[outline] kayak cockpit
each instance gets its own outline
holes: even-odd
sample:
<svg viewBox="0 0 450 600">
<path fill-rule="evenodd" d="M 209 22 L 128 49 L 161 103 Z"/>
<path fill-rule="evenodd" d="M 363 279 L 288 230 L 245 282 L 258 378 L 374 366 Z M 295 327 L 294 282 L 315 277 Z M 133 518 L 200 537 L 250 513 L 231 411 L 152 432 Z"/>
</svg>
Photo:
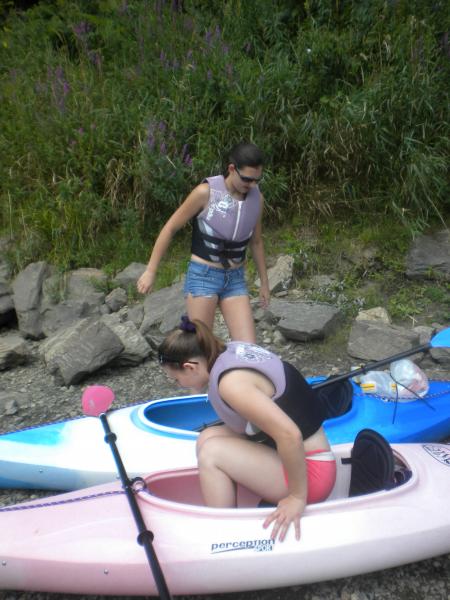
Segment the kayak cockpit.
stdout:
<svg viewBox="0 0 450 600">
<path fill-rule="evenodd" d="M 359 433 L 353 445 L 340 445 L 333 448 L 337 466 L 337 476 L 335 485 L 326 502 L 345 499 L 393 489 L 403 485 L 412 478 L 412 471 L 410 466 L 402 456 L 393 452 L 389 444 L 376 432 L 366 429 Z M 154 473 L 146 479 L 146 489 L 144 494 L 168 502 L 205 508 L 202 496 L 197 468 L 190 468 Z M 267 505 L 262 498 L 243 486 L 238 486 L 237 508 L 256 508 Z"/>
</svg>

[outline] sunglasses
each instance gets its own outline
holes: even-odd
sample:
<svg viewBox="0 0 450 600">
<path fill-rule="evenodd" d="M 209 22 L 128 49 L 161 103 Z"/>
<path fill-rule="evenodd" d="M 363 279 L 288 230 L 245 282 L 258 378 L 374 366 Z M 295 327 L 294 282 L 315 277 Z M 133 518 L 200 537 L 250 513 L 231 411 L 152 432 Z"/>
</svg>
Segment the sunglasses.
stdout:
<svg viewBox="0 0 450 600">
<path fill-rule="evenodd" d="M 237 166 L 235 165 L 234 165 L 237 173 L 242 181 L 246 183 L 259 183 L 263 178 L 262 174 L 261 176 L 256 178 L 247 176 L 241 174 Z"/>
</svg>

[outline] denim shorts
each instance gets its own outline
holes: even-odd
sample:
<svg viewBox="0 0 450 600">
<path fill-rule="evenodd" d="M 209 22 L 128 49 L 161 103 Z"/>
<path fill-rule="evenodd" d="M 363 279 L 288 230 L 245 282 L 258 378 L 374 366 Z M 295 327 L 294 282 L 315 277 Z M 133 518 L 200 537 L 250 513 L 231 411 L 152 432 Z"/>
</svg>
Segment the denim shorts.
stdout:
<svg viewBox="0 0 450 600">
<path fill-rule="evenodd" d="M 244 266 L 232 269 L 224 269 L 211 266 L 193 261 L 190 261 L 187 272 L 184 285 L 184 296 L 190 294 L 194 297 L 208 297 L 217 296 L 219 300 L 235 296 L 248 295 L 248 291 L 244 271 Z"/>
</svg>

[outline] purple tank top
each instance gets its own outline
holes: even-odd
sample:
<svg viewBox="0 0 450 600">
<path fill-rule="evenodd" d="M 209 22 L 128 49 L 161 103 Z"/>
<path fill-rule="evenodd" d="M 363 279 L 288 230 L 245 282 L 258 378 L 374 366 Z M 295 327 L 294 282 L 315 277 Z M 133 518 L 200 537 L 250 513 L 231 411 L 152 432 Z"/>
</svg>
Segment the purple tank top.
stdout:
<svg viewBox="0 0 450 600">
<path fill-rule="evenodd" d="M 238 368 L 245 369 L 253 369 L 263 374 L 271 381 L 275 388 L 275 392 L 272 398 L 275 401 L 285 392 L 286 381 L 283 363 L 277 355 L 257 345 L 237 341 L 228 343 L 226 349 L 217 359 L 211 371 L 209 383 L 208 398 L 219 417 L 234 431 L 241 434 L 246 433 L 250 435 L 255 434 L 258 430 L 225 403 L 220 396 L 218 389 L 220 378 L 226 371 Z"/>
</svg>

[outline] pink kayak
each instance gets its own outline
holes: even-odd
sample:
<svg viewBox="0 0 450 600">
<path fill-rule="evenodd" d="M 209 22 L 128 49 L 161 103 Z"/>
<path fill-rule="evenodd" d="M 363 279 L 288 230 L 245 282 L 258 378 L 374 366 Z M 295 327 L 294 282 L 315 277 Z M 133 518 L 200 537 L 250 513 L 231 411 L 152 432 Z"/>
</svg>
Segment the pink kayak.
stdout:
<svg viewBox="0 0 450 600">
<path fill-rule="evenodd" d="M 244 488 L 239 489 L 239 509 L 211 509 L 202 505 L 197 469 L 190 468 L 154 472 L 145 478 L 146 488 L 136 491 L 135 496 L 146 525 L 154 534 L 153 544 L 171 594 L 207 594 L 289 586 L 339 578 L 396 566 L 450 552 L 450 444 L 393 444 L 393 470 L 374 492 L 348 496 L 358 492 L 355 473 L 373 470 L 373 456 L 356 465 L 351 443 L 333 447 L 338 462 L 338 476 L 334 490 L 326 502 L 308 506 L 301 522 L 301 541 L 296 541 L 292 530 L 283 543 L 271 541 L 270 531 L 262 528 L 263 519 L 273 509 L 257 507 L 261 499 Z M 121 483 L 114 482 L 19 505 L 0 509 L 0 589 L 83 594 L 119 595 L 157 595 L 157 589 L 143 549 L 136 541 L 137 531 Z"/>
</svg>

